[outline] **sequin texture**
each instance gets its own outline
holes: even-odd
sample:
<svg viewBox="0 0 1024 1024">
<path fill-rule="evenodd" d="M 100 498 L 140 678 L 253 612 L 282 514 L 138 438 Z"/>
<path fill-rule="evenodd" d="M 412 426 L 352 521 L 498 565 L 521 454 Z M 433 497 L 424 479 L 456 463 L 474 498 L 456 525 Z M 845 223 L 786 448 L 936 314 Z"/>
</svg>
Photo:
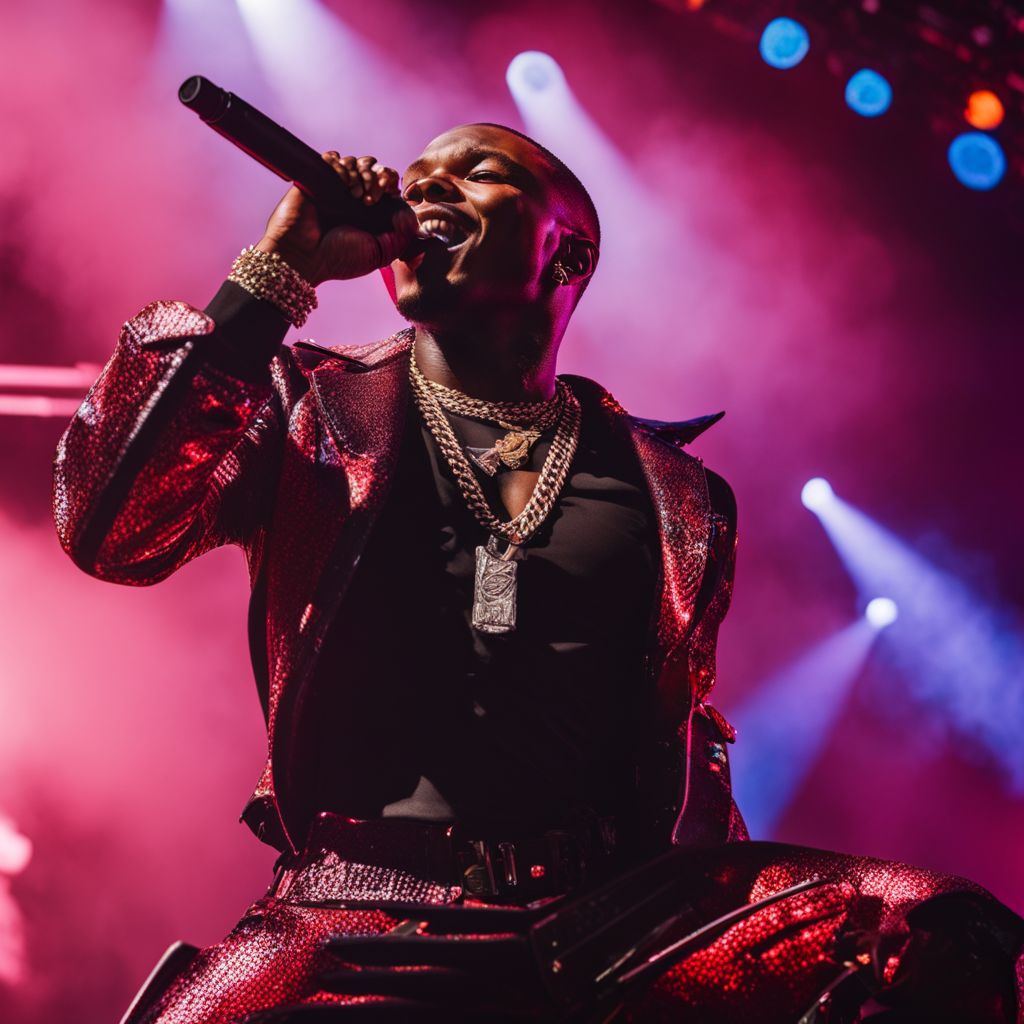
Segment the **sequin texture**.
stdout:
<svg viewBox="0 0 1024 1024">
<path fill-rule="evenodd" d="M 970 881 L 893 862 L 771 843 L 735 843 L 715 853 L 723 866 L 724 891 L 754 900 L 815 876 L 829 881 L 824 887 L 782 901 L 735 925 L 708 948 L 683 960 L 656 982 L 637 1002 L 625 1019 L 632 1024 L 674 1024 L 681 1020 L 722 1024 L 747 1024 L 752 1021 L 793 1022 L 812 1006 L 817 993 L 843 969 L 835 947 L 840 936 L 854 931 L 876 934 L 890 955 L 890 981 L 908 935 L 906 917 L 909 910 L 922 901 L 945 892 L 984 892 Z"/>
<path fill-rule="evenodd" d="M 363 900 L 409 901 L 435 903 L 449 903 L 461 895 L 461 889 L 444 886 L 399 870 L 342 860 L 337 854 L 329 853 L 321 861 L 294 873 L 285 873 L 280 890 L 281 894 L 295 901 L 321 901 L 334 898 L 339 891 L 346 892 L 352 898 Z"/>
<path fill-rule="evenodd" d="M 780 891 L 798 882 L 818 877 L 826 884 L 769 906 L 728 929 L 721 937 L 631 993 L 621 1019 L 632 1024 L 706 1024 L 789 1024 L 811 1007 L 819 991 L 843 969 L 843 939 L 853 933 L 871 935 L 885 961 L 885 982 L 890 983 L 900 968 L 908 941 L 907 913 L 930 897 L 952 892 L 976 894 L 982 902 L 997 906 L 983 891 L 965 880 L 890 862 L 771 843 L 736 843 L 702 850 L 699 857 L 713 866 L 714 890 L 707 894 L 705 909 L 709 916 Z M 374 892 L 416 893 L 424 903 L 451 903 L 457 894 L 442 888 L 432 896 L 401 873 L 379 868 L 365 874 L 360 866 L 317 857 L 325 872 L 304 882 L 297 875 L 276 894 L 256 902 L 224 941 L 208 948 L 168 987 L 145 1020 L 145 1024 L 231 1024 L 254 1012 L 273 1006 L 357 1002 L 365 998 L 324 990 L 321 978 L 337 966 L 324 947 L 330 936 L 380 934 L 398 923 L 384 912 L 340 910 L 303 902 L 315 894 L 322 899 L 374 899 Z"/>
<path fill-rule="evenodd" d="M 145 1024 L 233 1024 L 262 1009 L 293 1003 L 358 1002 L 362 999 L 323 992 L 316 980 L 317 975 L 333 965 L 323 947 L 325 939 L 332 935 L 367 935 L 383 933 L 398 922 L 381 912 L 340 910 L 297 906 L 271 896 L 255 903 L 224 941 L 203 950 L 144 1018 Z"/>
</svg>

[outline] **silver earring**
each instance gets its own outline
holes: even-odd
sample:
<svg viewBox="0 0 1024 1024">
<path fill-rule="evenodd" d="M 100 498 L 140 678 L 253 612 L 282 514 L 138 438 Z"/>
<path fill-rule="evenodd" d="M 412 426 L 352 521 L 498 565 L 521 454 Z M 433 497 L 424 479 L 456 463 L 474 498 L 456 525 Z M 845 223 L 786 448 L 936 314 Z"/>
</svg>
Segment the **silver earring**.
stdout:
<svg viewBox="0 0 1024 1024">
<path fill-rule="evenodd" d="M 567 285 L 570 279 L 568 272 L 561 261 L 556 261 L 552 270 L 552 276 L 555 282 L 560 285 Z"/>
</svg>

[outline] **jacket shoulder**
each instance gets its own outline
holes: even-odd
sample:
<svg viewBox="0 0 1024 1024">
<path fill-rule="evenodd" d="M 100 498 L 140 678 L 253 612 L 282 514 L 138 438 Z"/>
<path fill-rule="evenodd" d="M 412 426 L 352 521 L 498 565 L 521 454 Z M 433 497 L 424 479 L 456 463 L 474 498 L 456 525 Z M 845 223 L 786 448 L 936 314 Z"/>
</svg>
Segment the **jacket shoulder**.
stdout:
<svg viewBox="0 0 1024 1024">
<path fill-rule="evenodd" d="M 677 421 L 665 421 L 635 417 L 631 417 L 635 422 L 678 447 L 683 447 L 689 444 L 725 416 L 724 410 L 714 413 Z"/>
<path fill-rule="evenodd" d="M 656 436 L 681 449 L 690 443 L 725 416 L 725 412 L 721 411 L 684 420 L 668 421 L 639 417 L 628 413 L 609 391 L 592 379 L 577 375 L 567 374 L 562 376 L 582 400 L 596 403 L 613 415 L 620 415 L 636 426 Z"/>
<path fill-rule="evenodd" d="M 293 358 L 304 371 L 312 371 L 322 364 L 332 362 L 343 365 L 347 369 L 357 372 L 371 369 L 408 350 L 412 345 L 414 334 L 413 328 L 406 328 L 385 338 L 365 344 L 324 345 L 309 339 L 300 340 L 292 346 Z"/>
<path fill-rule="evenodd" d="M 598 405 L 611 415 L 622 418 L 631 428 L 659 438 L 681 454 L 683 458 L 695 458 L 683 449 L 725 416 L 724 411 L 676 421 L 667 421 L 633 416 L 626 411 L 610 392 L 597 382 L 583 376 L 562 375 L 582 401 Z M 707 485 L 712 513 L 724 519 L 734 531 L 737 516 L 735 495 L 730 485 L 722 476 L 707 468 L 701 461 Z"/>
</svg>

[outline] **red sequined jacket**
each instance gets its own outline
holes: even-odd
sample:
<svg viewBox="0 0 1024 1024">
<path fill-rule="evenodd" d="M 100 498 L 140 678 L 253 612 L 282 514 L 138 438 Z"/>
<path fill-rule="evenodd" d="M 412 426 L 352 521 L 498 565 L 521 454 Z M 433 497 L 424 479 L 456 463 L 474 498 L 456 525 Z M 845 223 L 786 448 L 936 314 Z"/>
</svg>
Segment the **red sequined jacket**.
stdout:
<svg viewBox="0 0 1024 1024">
<path fill-rule="evenodd" d="M 242 817 L 263 840 L 283 849 L 301 845 L 310 809 L 303 804 L 303 717 L 317 654 L 390 485 L 410 399 L 407 376 L 411 331 L 359 348 L 328 349 L 304 342 L 280 348 L 268 367 L 235 372 L 230 352 L 218 351 L 212 318 L 183 302 L 157 302 L 125 324 L 113 355 L 59 442 L 55 463 L 54 508 L 60 543 L 81 568 L 100 579 L 131 585 L 151 585 L 217 544 L 238 543 L 246 552 L 253 590 L 251 614 L 253 665 L 268 727 L 268 761 Z M 718 417 L 673 424 L 629 417 L 608 393 L 586 378 L 568 377 L 582 402 L 594 403 L 631 437 L 650 490 L 661 542 L 660 596 L 645 661 L 658 693 L 663 739 L 637 767 L 652 823 L 672 843 L 717 842 L 746 835 L 731 795 L 725 742 L 733 740 L 732 729 L 706 701 L 714 683 L 716 633 L 730 601 L 735 545 L 735 504 L 727 485 L 681 448 Z"/>
</svg>

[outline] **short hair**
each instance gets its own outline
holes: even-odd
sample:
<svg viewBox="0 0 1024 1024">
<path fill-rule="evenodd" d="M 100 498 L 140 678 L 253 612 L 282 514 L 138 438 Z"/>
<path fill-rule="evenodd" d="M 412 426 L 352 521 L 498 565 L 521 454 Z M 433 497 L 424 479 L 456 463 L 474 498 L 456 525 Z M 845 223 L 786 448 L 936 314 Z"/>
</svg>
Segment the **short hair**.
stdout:
<svg viewBox="0 0 1024 1024">
<path fill-rule="evenodd" d="M 501 124 L 489 122 L 475 122 L 476 125 L 496 128 L 516 136 L 528 142 L 544 155 L 550 164 L 554 183 L 559 192 L 567 202 L 573 215 L 580 223 L 596 246 L 600 248 L 600 223 L 597 211 L 589 192 L 571 169 L 558 157 L 547 148 L 525 133 Z"/>
</svg>

